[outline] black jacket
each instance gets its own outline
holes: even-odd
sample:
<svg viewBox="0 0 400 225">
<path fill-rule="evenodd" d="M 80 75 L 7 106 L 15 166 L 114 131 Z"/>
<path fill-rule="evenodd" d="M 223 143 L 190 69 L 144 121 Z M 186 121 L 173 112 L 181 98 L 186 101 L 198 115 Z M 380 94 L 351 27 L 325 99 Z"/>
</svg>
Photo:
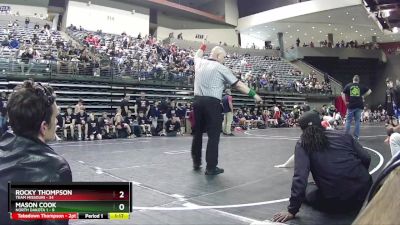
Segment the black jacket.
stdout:
<svg viewBox="0 0 400 225">
<path fill-rule="evenodd" d="M 350 135 L 337 131 L 324 131 L 328 138 L 329 144 L 327 148 L 318 152 L 308 153 L 301 146 L 300 141 L 297 142 L 295 150 L 295 161 L 294 174 L 292 184 L 290 202 L 288 209 L 289 213 L 296 214 L 299 210 L 301 205 L 305 197 L 305 193 L 308 182 L 309 172 L 311 172 L 315 182 L 321 193 L 323 198 L 330 199 L 337 199 L 344 200 L 358 198 L 362 202 L 367 194 L 372 183 L 372 179 L 368 171 L 371 159 L 367 151 Z"/>
<path fill-rule="evenodd" d="M 55 225 L 68 224 L 68 221 L 34 221 L 30 222 L 12 221 L 9 219 L 8 210 L 8 181 L 21 182 L 72 182 L 72 176 L 70 167 L 66 160 L 60 156 L 49 146 L 45 144 L 38 139 L 29 139 L 15 135 L 7 132 L 0 140 L 0 220 L 0 224 L 5 225 L 11 224 L 20 225 L 24 224 L 35 225 Z"/>
</svg>

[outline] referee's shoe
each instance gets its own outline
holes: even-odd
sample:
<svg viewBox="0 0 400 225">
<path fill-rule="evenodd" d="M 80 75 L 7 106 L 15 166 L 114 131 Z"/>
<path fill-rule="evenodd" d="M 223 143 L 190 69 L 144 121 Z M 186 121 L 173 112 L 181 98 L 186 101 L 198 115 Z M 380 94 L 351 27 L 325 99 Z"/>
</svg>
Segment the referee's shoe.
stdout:
<svg viewBox="0 0 400 225">
<path fill-rule="evenodd" d="M 223 173 L 224 173 L 224 169 L 217 167 L 216 167 L 212 169 L 206 169 L 205 174 L 206 175 L 217 175 Z"/>
</svg>

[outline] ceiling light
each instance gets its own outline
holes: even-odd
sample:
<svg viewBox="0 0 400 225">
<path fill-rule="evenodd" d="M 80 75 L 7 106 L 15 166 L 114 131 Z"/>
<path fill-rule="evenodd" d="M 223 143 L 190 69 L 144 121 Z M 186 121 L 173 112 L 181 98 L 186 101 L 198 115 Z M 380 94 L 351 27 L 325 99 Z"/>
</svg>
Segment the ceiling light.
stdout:
<svg viewBox="0 0 400 225">
<path fill-rule="evenodd" d="M 353 26 L 350 26 L 351 29 L 353 29 Z"/>
<path fill-rule="evenodd" d="M 373 31 L 375 29 L 372 28 L 369 30 Z"/>
<path fill-rule="evenodd" d="M 399 28 L 398 27 L 394 27 L 392 30 L 393 33 L 398 33 L 399 32 Z"/>
<path fill-rule="evenodd" d="M 331 24 L 328 24 L 328 26 L 331 26 Z"/>
<path fill-rule="evenodd" d="M 360 34 L 360 38 L 361 37 L 364 35 Z"/>
<path fill-rule="evenodd" d="M 301 30 L 297 29 L 297 33 L 298 32 Z"/>
<path fill-rule="evenodd" d="M 337 31 L 339 29 L 336 28 L 333 30 Z"/>
<path fill-rule="evenodd" d="M 314 25 L 312 28 L 313 29 L 315 29 Z"/>
<path fill-rule="evenodd" d="M 319 33 L 322 33 L 322 31 L 319 31 Z"/>
<path fill-rule="evenodd" d="M 304 33 L 305 36 L 307 36 L 307 33 Z"/>
<path fill-rule="evenodd" d="M 352 21 L 355 21 L 355 18 L 353 16 Z"/>
<path fill-rule="evenodd" d="M 290 38 L 293 38 L 293 36 L 290 36 Z"/>
<path fill-rule="evenodd" d="M 271 29 L 275 31 L 275 28 Z"/>
<path fill-rule="evenodd" d="M 376 31 L 374 34 L 375 35 L 377 35 Z"/>
<path fill-rule="evenodd" d="M 328 17 L 329 18 L 331 18 L 330 14 Z"/>
<path fill-rule="evenodd" d="M 288 34 L 290 32 L 287 31 L 284 33 Z"/>
<path fill-rule="evenodd" d="M 349 15 L 349 12 L 346 12 L 346 15 Z"/>
<path fill-rule="evenodd" d="M 288 25 L 288 29 L 289 28 L 292 26 Z"/>
<path fill-rule="evenodd" d="M 340 34 L 343 35 L 342 31 Z"/>
<path fill-rule="evenodd" d="M 354 31 L 357 33 L 358 33 L 358 30 Z"/>
</svg>

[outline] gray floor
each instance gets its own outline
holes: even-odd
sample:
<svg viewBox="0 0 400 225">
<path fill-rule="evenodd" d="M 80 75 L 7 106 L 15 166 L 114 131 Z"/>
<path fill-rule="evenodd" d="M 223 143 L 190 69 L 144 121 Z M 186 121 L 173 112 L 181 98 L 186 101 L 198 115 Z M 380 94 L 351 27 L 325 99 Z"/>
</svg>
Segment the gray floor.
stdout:
<svg viewBox="0 0 400 225">
<path fill-rule="evenodd" d="M 297 129 L 265 129 L 239 133 L 234 137 L 221 137 L 219 165 L 227 171 L 223 175 L 212 177 L 205 176 L 204 171 L 198 172 L 191 171 L 191 160 L 190 153 L 191 137 L 182 137 L 172 138 L 160 137 L 87 142 L 57 143 L 52 145 L 55 150 L 67 159 L 72 168 L 74 181 L 129 181 L 134 182 L 133 197 L 134 210 L 129 221 L 103 221 L 88 220 L 70 221 L 71 224 L 165 224 L 254 224 L 271 219 L 274 213 L 285 210 L 288 204 L 287 199 L 290 194 L 291 178 L 293 174 L 293 169 L 276 169 L 274 165 L 283 163 L 293 153 L 295 142 L 301 132 Z M 350 224 L 355 215 L 328 215 L 316 211 L 304 205 L 297 218 L 289 223 L 309 225 L 326 224 Z M 377 151 L 383 156 L 385 163 L 390 157 L 389 147 L 383 143 L 385 133 L 383 128 L 378 126 L 371 126 L 362 128 L 361 143 L 365 146 Z M 383 163 L 378 154 L 370 150 L 372 161 L 370 170 L 375 169 L 374 177 L 379 172 Z"/>
</svg>

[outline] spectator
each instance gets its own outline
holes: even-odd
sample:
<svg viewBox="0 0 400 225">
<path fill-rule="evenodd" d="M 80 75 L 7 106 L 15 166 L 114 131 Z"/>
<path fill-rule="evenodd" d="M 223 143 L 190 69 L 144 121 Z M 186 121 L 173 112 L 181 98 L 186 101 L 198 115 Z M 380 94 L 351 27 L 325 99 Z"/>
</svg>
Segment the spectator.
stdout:
<svg viewBox="0 0 400 225">
<path fill-rule="evenodd" d="M 181 127 L 180 123 L 177 118 L 178 117 L 172 117 L 172 119 L 168 120 L 165 125 L 166 132 L 168 137 L 176 137 L 180 132 Z"/>
<path fill-rule="evenodd" d="M 89 114 L 88 125 L 88 131 L 89 139 L 92 141 L 96 139 L 98 140 L 102 140 L 102 136 L 101 133 L 98 119 L 96 119 L 94 114 L 92 113 Z"/>
<path fill-rule="evenodd" d="M 103 112 L 102 116 L 99 120 L 99 125 L 102 137 L 103 138 L 109 139 L 112 138 L 112 137 L 115 132 L 115 127 L 113 124 L 113 120 L 110 118 L 108 116 L 106 112 Z"/>
<path fill-rule="evenodd" d="M 151 125 L 150 127 L 151 121 L 148 120 L 146 116 L 145 116 L 143 111 L 139 111 L 138 118 L 138 124 L 142 129 L 142 133 L 144 133 L 147 137 L 151 137 L 152 136 L 151 131 Z"/>
<path fill-rule="evenodd" d="M 69 106 L 63 116 L 63 126 L 64 136 L 64 140 L 68 140 L 68 130 L 70 130 L 71 138 L 72 139 L 74 139 L 74 127 L 75 117 L 72 111 L 72 108 L 70 107 Z"/>
<path fill-rule="evenodd" d="M 81 108 L 78 114 L 75 115 L 75 120 L 74 124 L 78 131 L 78 141 L 84 140 L 88 140 L 88 126 L 87 122 L 88 120 L 88 116 L 84 109 L 82 108 Z M 82 139 L 82 129 L 84 129 L 84 136 Z"/>
<path fill-rule="evenodd" d="M 140 95 L 140 99 L 139 97 L 136 101 L 135 108 L 135 112 L 137 115 L 139 111 L 143 112 L 146 117 L 150 108 L 150 105 L 148 100 L 147 100 L 145 96 L 145 92 L 141 92 Z"/>
<path fill-rule="evenodd" d="M 7 97 L 6 92 L 2 92 L 0 98 L 0 136 L 1 136 L 6 132 L 7 128 Z"/>
<path fill-rule="evenodd" d="M 282 212 L 275 215 L 273 219 L 274 222 L 285 222 L 294 218 L 298 212 L 302 203 L 305 202 L 318 209 L 328 212 L 347 212 L 350 210 L 359 210 L 372 184 L 372 179 L 368 171 L 371 159 L 369 155 L 356 140 L 349 135 L 341 132 L 333 131 L 323 131 L 319 115 L 315 112 L 306 112 L 300 119 L 299 123 L 303 133 L 296 146 L 295 153 L 295 166 L 289 207 L 287 212 Z M 315 183 L 306 183 L 311 170 Z"/>
<path fill-rule="evenodd" d="M 24 81 L 24 83 L 15 89 L 10 98 L 7 107 L 10 123 L 13 133 L 9 132 L 2 136 L 0 146 L 0 187 L 0 216 L 2 225 L 15 224 L 10 218 L 7 209 L 8 204 L 7 197 L 9 194 L 7 190 L 7 185 L 11 182 L 29 182 L 36 183 L 41 182 L 72 183 L 72 173 L 68 162 L 61 156 L 56 153 L 47 143 L 54 140 L 55 136 L 57 109 L 54 93 L 51 87 L 43 86 L 32 81 Z M 58 222 L 54 221 L 49 222 L 55 225 L 68 224 L 68 221 Z"/>
<path fill-rule="evenodd" d="M 28 17 L 26 17 L 25 22 L 25 28 L 28 28 L 30 22 L 30 18 Z"/>
<path fill-rule="evenodd" d="M 225 95 L 222 100 L 223 111 L 224 115 L 223 126 L 222 131 L 223 129 L 223 134 L 230 136 L 234 136 L 231 129 L 233 127 L 231 127 L 233 119 L 233 100 L 231 95 L 231 91 L 230 89 L 226 89 L 225 91 Z"/>
<path fill-rule="evenodd" d="M 360 122 L 362 109 L 364 108 L 364 98 L 371 94 L 372 91 L 368 88 L 364 86 L 359 84 L 360 80 L 359 76 L 355 75 L 353 78 L 353 83 L 350 83 L 343 88 L 342 97 L 343 101 L 345 102 L 348 109 L 347 110 L 346 125 L 345 132 L 348 133 L 350 132 L 351 123 L 354 116 L 355 124 L 354 137 L 358 140 L 360 133 Z"/>
<path fill-rule="evenodd" d="M 179 33 L 177 37 L 177 39 L 179 39 L 183 40 L 183 36 L 182 33 Z"/>
<path fill-rule="evenodd" d="M 21 72 L 24 73 L 25 73 L 24 71 L 25 65 L 28 65 L 28 68 L 27 73 L 28 75 L 33 67 L 32 58 L 33 60 L 33 50 L 34 49 L 30 48 L 26 50 L 21 54 L 21 61 L 20 66 L 21 64 Z"/>
<path fill-rule="evenodd" d="M 124 118 L 125 117 L 127 116 L 127 112 L 130 111 L 129 104 L 130 106 L 129 99 L 130 101 L 130 96 L 126 94 L 125 94 L 124 98 L 121 101 L 121 106 L 120 104 L 121 110 L 121 114 Z"/>
<path fill-rule="evenodd" d="M 130 125 L 124 122 L 123 117 L 122 118 L 121 114 L 117 113 L 115 117 L 114 126 L 115 124 L 116 137 L 119 138 L 125 138 L 130 137 L 132 132 L 131 131 Z"/>
</svg>

